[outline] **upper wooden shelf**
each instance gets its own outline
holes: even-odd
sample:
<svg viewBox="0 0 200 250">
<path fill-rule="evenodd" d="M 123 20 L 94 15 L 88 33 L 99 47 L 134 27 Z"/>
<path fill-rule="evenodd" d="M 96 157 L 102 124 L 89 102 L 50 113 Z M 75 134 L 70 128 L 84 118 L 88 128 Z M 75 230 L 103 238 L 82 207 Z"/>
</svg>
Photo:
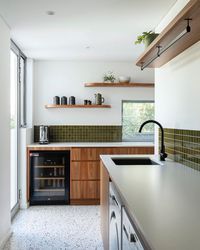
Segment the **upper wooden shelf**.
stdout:
<svg viewBox="0 0 200 250">
<path fill-rule="evenodd" d="M 88 87 L 154 87 L 154 83 L 107 83 L 103 82 L 105 83 L 85 83 L 85 85 L 83 86 Z"/>
<path fill-rule="evenodd" d="M 45 108 L 49 109 L 50 108 L 111 108 L 111 105 L 102 105 L 104 104 L 100 105 L 94 105 L 96 104 L 88 105 L 60 105 L 49 104 L 45 105 Z"/>
<path fill-rule="evenodd" d="M 186 34 L 169 48 L 161 55 L 150 64 L 149 63 L 148 67 L 153 68 L 158 68 L 165 64 L 175 57 L 194 44 L 200 40 L 200 0 L 190 0 L 189 2 L 182 10 L 169 24 L 159 35 L 148 47 L 144 52 L 138 59 L 136 62 L 136 65 L 139 66 L 150 61 L 154 57 L 156 56 L 158 50 L 156 46 L 161 46 L 161 49 L 166 47 L 179 35 L 186 29 L 187 23 L 187 19 L 193 19 L 188 23 L 190 23 L 191 31 Z"/>
</svg>

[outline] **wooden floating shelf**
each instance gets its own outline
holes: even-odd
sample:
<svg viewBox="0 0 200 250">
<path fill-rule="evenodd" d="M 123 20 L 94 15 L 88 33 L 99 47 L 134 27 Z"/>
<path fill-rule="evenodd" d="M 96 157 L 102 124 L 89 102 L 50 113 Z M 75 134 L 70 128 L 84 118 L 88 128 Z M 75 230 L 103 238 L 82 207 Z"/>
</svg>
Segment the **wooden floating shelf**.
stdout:
<svg viewBox="0 0 200 250">
<path fill-rule="evenodd" d="M 164 49 L 186 29 L 187 23 L 186 19 L 190 18 L 189 24 L 192 30 L 186 34 L 158 57 L 153 62 L 148 65 L 149 68 L 158 68 L 165 64 L 175 57 L 194 44 L 200 40 L 200 0 L 190 0 L 189 2 L 180 12 L 169 24 L 158 36 L 148 47 L 144 52 L 138 59 L 136 62 L 136 65 L 139 66 L 148 62 L 154 57 L 156 56 L 158 51 L 157 46 L 160 46 Z"/>
<path fill-rule="evenodd" d="M 111 105 L 61 105 L 47 104 L 49 105 L 45 105 L 45 108 L 49 109 L 50 108 L 111 108 Z"/>
<path fill-rule="evenodd" d="M 107 83 L 103 82 L 105 83 L 85 83 L 84 86 L 87 87 L 145 87 L 149 88 L 150 87 L 154 87 L 154 83 Z"/>
</svg>

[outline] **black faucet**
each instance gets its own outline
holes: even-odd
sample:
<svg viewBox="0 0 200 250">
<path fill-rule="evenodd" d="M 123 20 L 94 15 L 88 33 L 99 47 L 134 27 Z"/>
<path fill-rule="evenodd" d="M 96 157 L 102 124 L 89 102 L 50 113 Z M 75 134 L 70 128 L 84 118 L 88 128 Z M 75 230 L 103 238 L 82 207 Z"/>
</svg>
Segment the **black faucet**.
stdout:
<svg viewBox="0 0 200 250">
<path fill-rule="evenodd" d="M 160 155 L 160 159 L 161 161 L 165 161 L 165 158 L 167 158 L 167 155 L 165 151 L 164 138 L 164 131 L 162 125 L 158 122 L 154 120 L 149 120 L 145 121 L 140 127 L 139 132 L 140 134 L 144 126 L 148 123 L 154 123 L 158 125 L 160 127 L 161 131 L 161 146 Z"/>
</svg>

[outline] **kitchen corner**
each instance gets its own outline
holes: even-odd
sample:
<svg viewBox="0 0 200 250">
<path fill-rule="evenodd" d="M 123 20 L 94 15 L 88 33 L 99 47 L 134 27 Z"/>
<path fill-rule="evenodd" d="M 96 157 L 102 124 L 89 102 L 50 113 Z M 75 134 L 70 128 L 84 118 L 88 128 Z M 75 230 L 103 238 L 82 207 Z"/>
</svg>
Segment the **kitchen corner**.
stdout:
<svg viewBox="0 0 200 250">
<path fill-rule="evenodd" d="M 103 0 L 99 1 L 83 0 L 39 1 L 13 0 L 0 0 L 0 101 L 0 121 L 0 249 L 5 250 L 176 250 L 200 250 L 200 221 L 199 217 L 200 205 L 200 118 L 199 114 L 200 100 L 200 87 L 198 75 L 200 63 L 200 0 L 139 0 Z"/>
</svg>

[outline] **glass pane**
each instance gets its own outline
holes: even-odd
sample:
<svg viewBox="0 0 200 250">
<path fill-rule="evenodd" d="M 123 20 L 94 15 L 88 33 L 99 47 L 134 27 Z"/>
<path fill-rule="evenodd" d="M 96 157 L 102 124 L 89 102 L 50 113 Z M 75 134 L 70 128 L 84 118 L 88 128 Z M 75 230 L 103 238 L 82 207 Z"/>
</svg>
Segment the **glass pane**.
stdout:
<svg viewBox="0 0 200 250">
<path fill-rule="evenodd" d="M 11 185 L 10 189 L 11 195 L 11 201 L 10 206 L 11 209 L 17 204 L 18 200 L 18 189 L 17 158 L 17 123 L 18 125 L 17 119 L 18 115 L 17 108 L 17 92 L 18 72 L 18 58 L 16 54 L 12 51 L 10 53 L 10 153 L 11 159 L 10 170 Z"/>
<path fill-rule="evenodd" d="M 25 80 L 24 76 L 25 76 L 24 72 L 25 68 L 25 59 L 21 57 L 20 58 L 20 124 L 23 128 L 26 124 L 26 116 L 25 118 L 26 113 L 24 112 L 26 112 L 25 107 L 26 103 L 25 102 Z"/>
<path fill-rule="evenodd" d="M 50 155 L 43 153 L 43 156 L 41 152 L 41 154 L 37 156 L 37 153 L 34 157 L 34 153 L 32 156 L 32 165 L 33 187 L 32 194 L 33 198 L 37 199 L 38 197 L 38 201 L 41 197 L 52 197 L 56 196 L 58 199 L 58 196 L 64 196 L 65 194 L 65 157 L 59 156 Z"/>
<path fill-rule="evenodd" d="M 152 124 L 148 124 L 143 128 L 142 133 L 138 133 L 141 124 L 145 121 L 150 119 L 154 119 L 154 103 L 150 102 L 140 102 L 124 101 L 123 104 L 123 115 L 122 119 L 123 133 L 123 140 L 126 141 L 153 141 L 154 139 L 154 125 Z"/>
</svg>

